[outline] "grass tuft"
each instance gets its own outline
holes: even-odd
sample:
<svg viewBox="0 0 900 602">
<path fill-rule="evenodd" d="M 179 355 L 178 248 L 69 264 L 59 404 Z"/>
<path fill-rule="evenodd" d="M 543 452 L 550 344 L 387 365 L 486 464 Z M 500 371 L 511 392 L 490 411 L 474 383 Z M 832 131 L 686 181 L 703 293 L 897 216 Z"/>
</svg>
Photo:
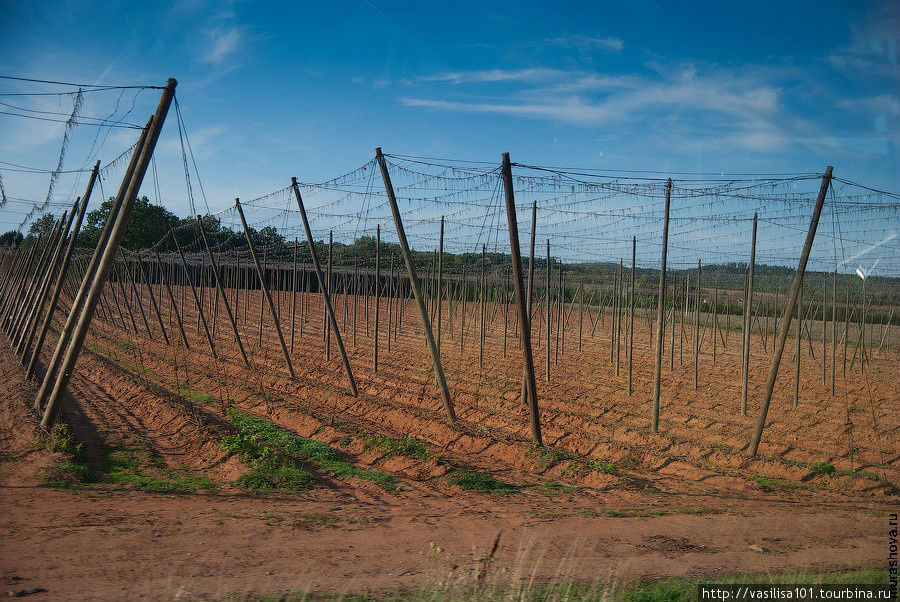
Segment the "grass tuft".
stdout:
<svg viewBox="0 0 900 602">
<path fill-rule="evenodd" d="M 365 469 L 354 464 L 346 459 L 336 450 L 324 443 L 288 432 L 269 421 L 257 418 L 237 410 L 230 410 L 229 415 L 229 422 L 238 429 L 238 434 L 223 439 L 223 446 L 232 451 L 241 451 L 252 450 L 252 454 L 261 455 L 277 456 L 276 450 L 282 454 L 308 462 L 324 473 L 342 480 L 353 478 L 370 481 L 389 491 L 396 490 L 396 477 L 380 471 Z M 229 446 L 237 446 L 233 450 Z"/>
<path fill-rule="evenodd" d="M 379 449 L 383 451 L 386 457 L 404 456 L 425 461 L 429 460 L 432 456 L 430 450 L 425 444 L 408 434 L 404 434 L 401 438 L 394 438 L 383 435 L 378 435 L 367 438 L 366 443 L 366 449 Z"/>
<path fill-rule="evenodd" d="M 448 481 L 452 484 L 457 485 L 465 489 L 476 491 L 482 493 L 487 493 L 510 494 L 518 492 L 520 488 L 518 486 L 506 483 L 498 480 L 489 475 L 469 469 L 455 468 L 448 475 Z"/>
</svg>

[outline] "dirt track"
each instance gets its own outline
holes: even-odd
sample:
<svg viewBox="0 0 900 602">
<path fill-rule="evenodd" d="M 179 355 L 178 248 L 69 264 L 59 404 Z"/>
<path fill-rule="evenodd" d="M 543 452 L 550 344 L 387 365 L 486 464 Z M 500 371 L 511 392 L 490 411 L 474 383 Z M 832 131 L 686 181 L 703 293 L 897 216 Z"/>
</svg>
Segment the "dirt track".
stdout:
<svg viewBox="0 0 900 602">
<path fill-rule="evenodd" d="M 715 372 L 701 372 L 700 390 L 694 392 L 691 347 L 664 371 L 661 435 L 648 435 L 652 366 L 645 321 L 636 321 L 635 392 L 630 398 L 623 392 L 625 371 L 610 366 L 608 320 L 589 338 L 589 319 L 579 354 L 576 321 L 549 384 L 538 380 L 546 443 L 565 453 L 543 458 L 529 453 L 527 415 L 518 400 L 520 366 L 511 325 L 504 359 L 501 309 L 490 324 L 484 366 L 480 369 L 474 317 L 467 317 L 466 354 L 459 355 L 459 314 L 453 336 L 444 328 L 446 366 L 461 422 L 455 429 L 444 420 L 412 311 L 405 313 L 403 329 L 389 352 L 382 339 L 382 368 L 376 376 L 371 369 L 371 337 L 347 338 L 362 397 L 348 396 L 338 361 L 325 359 L 315 300 L 302 338 L 298 336 L 293 359 L 298 378 L 290 381 L 268 322 L 261 347 L 257 343 L 257 308 L 238 316 L 254 369 L 243 368 L 223 315 L 216 327 L 220 361 L 214 362 L 196 329 L 196 315 L 186 317 L 192 350 L 184 352 L 126 331 L 97 320 L 80 363 L 64 415 L 91 451 L 106 446 L 145 447 L 170 466 L 203 474 L 222 484 L 221 494 L 170 495 L 117 491 L 101 484 L 76 492 L 36 488 L 35 467 L 54 459 L 34 447 L 34 430 L 9 431 L 21 422 L 32 393 L 15 379 L 13 359 L 3 351 L 3 572 L 28 578 L 21 587 L 47 587 L 47 599 L 197 596 L 307 589 L 336 592 L 393 591 L 450 576 L 468 584 L 499 532 L 501 536 L 488 579 L 524 577 L 593 579 L 859 566 L 882 561 L 887 510 L 897 504 L 890 484 L 898 482 L 897 409 L 896 351 L 886 350 L 862 374 L 852 369 L 833 398 L 821 379 L 821 365 L 805 355 L 800 408 L 790 408 L 791 370 L 787 353 L 760 460 L 742 455 L 754 417 L 768 356 L 754 338 L 750 417 L 740 417 L 737 334 L 732 331 L 727 349 L 719 348 Z M 330 443 L 357 463 L 399 475 L 401 490 L 392 493 L 363 482 L 334 480 L 292 498 L 252 498 L 229 485 L 247 466 L 221 449 L 214 436 L 228 398 L 233 405 L 297 433 Z M 365 444 L 370 434 L 414 435 L 453 462 L 527 488 L 513 495 L 480 495 L 446 483 L 444 464 L 383 455 Z M 823 478 L 808 467 L 823 460 L 846 474 Z M 598 460 L 615 465 L 614 475 L 589 468 Z M 708 340 L 701 353 L 701 367 L 712 365 Z M 191 391 L 209 395 L 211 402 L 191 401 Z"/>
</svg>

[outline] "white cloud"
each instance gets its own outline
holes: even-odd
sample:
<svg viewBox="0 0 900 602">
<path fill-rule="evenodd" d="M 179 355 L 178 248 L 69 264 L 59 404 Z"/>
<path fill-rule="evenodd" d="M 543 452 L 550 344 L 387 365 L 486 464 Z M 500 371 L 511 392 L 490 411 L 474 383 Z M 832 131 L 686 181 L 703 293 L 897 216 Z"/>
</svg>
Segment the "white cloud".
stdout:
<svg viewBox="0 0 900 602">
<path fill-rule="evenodd" d="M 595 37 L 576 34 L 546 39 L 545 42 L 551 45 L 568 48 L 574 48 L 586 52 L 594 50 L 603 50 L 613 52 L 618 52 L 622 50 L 624 46 L 623 42 L 620 38 L 614 37 Z"/>
<path fill-rule="evenodd" d="M 208 42 L 208 47 L 203 59 L 207 64 L 217 65 L 221 64 L 227 60 L 239 50 L 245 38 L 245 32 L 242 28 L 236 27 L 217 27 L 206 31 Z"/>
<path fill-rule="evenodd" d="M 743 75 L 713 67 L 701 71 L 689 65 L 664 71 L 657 75 L 623 76 L 577 71 L 570 72 L 537 68 L 510 71 L 490 70 L 449 73 L 419 79 L 423 81 L 443 83 L 479 82 L 489 84 L 514 81 L 532 85 L 505 95 L 502 101 L 494 100 L 495 96 L 436 97 L 404 97 L 398 100 L 405 106 L 444 111 L 505 115 L 561 122 L 585 126 L 608 127 L 638 123 L 660 122 L 666 128 L 680 127 L 687 130 L 702 128 L 707 132 L 714 132 L 738 147 L 750 150 L 768 150 L 784 144 L 790 139 L 789 132 L 782 131 L 781 90 L 757 75 Z"/>
<path fill-rule="evenodd" d="M 466 71 L 448 72 L 416 78 L 421 82 L 446 82 L 454 84 L 473 83 L 518 82 L 533 82 L 546 81 L 566 75 L 565 71 L 555 69 L 539 68 L 529 68 L 516 70 L 493 69 Z"/>
</svg>

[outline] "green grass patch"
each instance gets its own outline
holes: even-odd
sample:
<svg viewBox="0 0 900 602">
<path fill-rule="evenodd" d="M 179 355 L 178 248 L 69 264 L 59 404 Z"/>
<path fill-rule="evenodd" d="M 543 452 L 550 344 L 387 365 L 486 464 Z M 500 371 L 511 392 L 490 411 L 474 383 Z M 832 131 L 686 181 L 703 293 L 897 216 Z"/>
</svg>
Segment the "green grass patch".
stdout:
<svg viewBox="0 0 900 602">
<path fill-rule="evenodd" d="M 262 494 L 276 490 L 299 491 L 307 489 L 318 480 L 313 474 L 288 461 L 254 435 L 240 431 L 236 434 L 223 437 L 221 444 L 223 449 L 239 454 L 244 462 L 251 468 L 250 472 L 240 477 L 235 484 L 253 493 Z"/>
<path fill-rule="evenodd" d="M 748 480 L 755 483 L 764 488 L 794 489 L 803 488 L 803 487 L 797 484 L 786 481 L 771 478 L 763 476 L 752 476 L 747 478 Z"/>
<path fill-rule="evenodd" d="M 578 487 L 563 484 L 556 481 L 551 481 L 539 484 L 534 486 L 540 491 L 553 495 L 571 494 L 578 491 Z"/>
<path fill-rule="evenodd" d="M 384 596 L 311 594 L 304 592 L 292 592 L 263 596 L 251 594 L 228 598 L 233 601 L 252 602 L 310 602 L 314 601 L 371 602 L 461 602 L 472 600 L 487 602 L 502 602 L 513 600 L 520 602 L 535 602 L 558 601 L 581 602 L 602 600 L 608 602 L 690 602 L 696 600 L 698 584 L 778 584 L 799 585 L 887 584 L 887 569 L 862 569 L 825 573 L 807 571 L 706 577 L 684 577 L 654 580 L 576 582 L 569 580 L 560 580 L 542 583 L 527 580 L 521 584 L 507 585 L 480 584 L 476 582 L 465 584 L 453 579 L 443 579 L 412 592 Z"/>
<path fill-rule="evenodd" d="M 197 403 L 206 404 L 211 404 L 215 402 L 214 398 L 207 394 L 189 389 L 186 389 L 182 391 L 183 396 L 190 401 Z"/>
<path fill-rule="evenodd" d="M 200 475 L 177 472 L 164 466 L 158 468 L 153 471 L 160 474 L 148 474 L 139 461 L 137 455 L 132 450 L 114 450 L 107 454 L 104 464 L 104 471 L 112 483 L 141 491 L 160 493 L 193 493 L 198 490 L 215 491 L 218 487 L 214 482 Z"/>
<path fill-rule="evenodd" d="M 545 470 L 550 468 L 564 461 L 569 461 L 573 459 L 572 455 L 563 449 L 544 446 L 545 447 L 533 447 L 527 451 L 527 456 L 531 457 L 536 459 L 540 469 Z"/>
<path fill-rule="evenodd" d="M 835 474 L 836 470 L 835 466 L 827 462 L 821 461 L 815 463 L 811 468 L 812 472 L 818 475 L 825 476 L 831 476 Z"/>
<path fill-rule="evenodd" d="M 387 457 L 403 456 L 426 461 L 431 459 L 432 455 L 429 449 L 425 444 L 408 434 L 404 434 L 401 438 L 394 438 L 383 435 L 377 435 L 366 438 L 366 449 L 380 449 Z"/>
<path fill-rule="evenodd" d="M 466 489 L 488 494 L 511 494 L 519 491 L 520 487 L 497 480 L 490 475 L 469 469 L 455 468 L 448 473 L 448 482 Z"/>
<path fill-rule="evenodd" d="M 88 484 L 95 481 L 93 473 L 87 464 L 82 461 L 71 459 L 57 462 L 39 469 L 42 478 L 40 485 L 44 487 L 61 488 L 67 489 L 76 487 L 82 484 Z"/>
<path fill-rule="evenodd" d="M 602 460 L 595 460 L 590 463 L 590 467 L 592 471 L 612 475 L 616 475 L 620 473 L 618 469 L 613 462 L 606 461 Z"/>
<path fill-rule="evenodd" d="M 88 484 L 96 481 L 93 472 L 88 464 L 82 443 L 78 442 L 65 423 L 60 422 L 55 425 L 49 435 L 39 435 L 39 442 L 48 450 L 61 453 L 68 457 L 64 459 L 39 469 L 41 480 L 40 485 L 45 487 L 62 488 L 73 488 L 83 484 Z"/>
<path fill-rule="evenodd" d="M 257 418 L 237 410 L 229 410 L 229 421 L 238 431 L 238 435 L 223 438 L 223 446 L 235 445 L 242 450 L 256 448 L 256 453 L 273 455 L 275 450 L 285 455 L 308 462 L 324 473 L 342 480 L 353 478 L 370 481 L 389 491 L 396 490 L 396 477 L 380 471 L 365 469 L 347 460 L 336 450 L 324 443 L 288 432 L 269 421 Z"/>
</svg>

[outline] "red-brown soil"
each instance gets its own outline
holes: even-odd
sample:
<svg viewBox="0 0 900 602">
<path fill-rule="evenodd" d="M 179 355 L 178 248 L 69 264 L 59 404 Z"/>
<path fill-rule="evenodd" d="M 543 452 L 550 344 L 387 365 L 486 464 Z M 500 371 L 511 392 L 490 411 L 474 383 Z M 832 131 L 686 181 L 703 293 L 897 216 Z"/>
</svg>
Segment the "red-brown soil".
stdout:
<svg viewBox="0 0 900 602">
<path fill-rule="evenodd" d="M 634 392 L 627 395 L 627 356 L 623 346 L 618 376 L 610 357 L 609 315 L 594 331 L 587 313 L 579 352 L 577 306 L 569 319 L 564 347 L 545 382 L 546 335 L 534 342 L 544 443 L 556 452 L 531 453 L 528 414 L 520 400 L 521 362 L 511 311 L 504 355 L 504 307 L 489 305 L 483 365 L 479 365 L 478 323 L 473 302 L 467 306 L 465 349 L 460 353 L 460 307 L 443 306 L 443 358 L 459 421 L 452 426 L 445 417 L 412 303 L 407 304 L 399 337 L 387 345 L 388 307 L 382 301 L 379 373 L 372 371 L 373 315 L 366 324 L 361 298 L 354 346 L 352 310 L 336 298 L 336 309 L 361 395 L 350 397 L 334 340 L 331 361 L 325 359 L 320 302 L 313 296 L 300 337 L 299 316 L 291 360 L 297 377 L 290 380 L 270 316 L 264 313 L 262 345 L 258 344 L 259 297 L 247 305 L 242 291 L 236 314 L 251 367 L 244 368 L 223 310 L 215 326 L 218 359 L 213 358 L 191 307 L 184 318 L 191 350 L 166 346 L 145 298 L 151 341 L 136 313 L 137 334 L 116 315 L 95 320 L 62 415 L 90 451 L 108 446 L 138 446 L 152 450 L 168 466 L 201 474 L 221 484 L 220 494 L 169 495 L 121 491 L 99 484 L 72 492 L 35 487 L 37 465 L 54 459 L 36 445 L 30 407 L 34 392 L 16 376 L 15 360 L 3 351 L 3 571 L 50 590 L 48 599 L 218 597 L 233 593 L 310 589 L 335 592 L 394 591 L 444 577 L 469 578 L 500 533 L 490 579 L 525 577 L 595 579 L 858 566 L 882 561 L 887 509 L 897 506 L 893 483 L 899 483 L 897 350 L 878 350 L 862 372 L 858 362 L 843 375 L 839 344 L 835 396 L 822 380 L 821 340 L 801 348 L 800 405 L 793 407 L 793 339 L 789 339 L 759 456 L 750 460 L 745 453 L 760 401 L 773 339 L 752 338 L 749 416 L 740 416 L 739 332 L 729 332 L 727 347 L 720 338 L 713 367 L 711 333 L 704 336 L 696 391 L 689 324 L 672 369 L 666 341 L 659 435 L 649 433 L 654 371 L 646 318 L 635 320 Z M 334 480 L 292 497 L 252 497 L 229 484 L 248 468 L 218 444 L 227 406 L 234 406 L 296 433 L 329 443 L 357 463 L 398 475 L 401 490 L 388 493 L 367 482 Z M 446 463 L 471 468 L 526 488 L 512 496 L 473 493 L 446 482 Z M 440 453 L 444 461 L 388 458 L 365 443 L 372 434 L 412 435 Z M 166 300 L 161 307 L 170 340 L 179 336 Z M 838 474 L 823 477 L 810 468 L 817 462 L 832 463 Z M 290 346 L 290 316 L 285 295 L 281 323 Z"/>
</svg>

